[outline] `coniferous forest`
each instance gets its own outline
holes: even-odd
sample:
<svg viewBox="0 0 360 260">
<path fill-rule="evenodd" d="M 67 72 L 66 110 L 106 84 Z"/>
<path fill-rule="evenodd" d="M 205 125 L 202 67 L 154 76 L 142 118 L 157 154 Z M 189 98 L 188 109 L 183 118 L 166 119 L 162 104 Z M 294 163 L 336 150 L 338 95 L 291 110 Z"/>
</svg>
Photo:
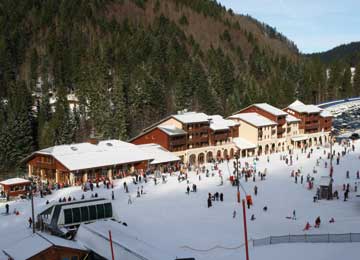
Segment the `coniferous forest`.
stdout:
<svg viewBox="0 0 360 260">
<path fill-rule="evenodd" d="M 234 14 L 213 0 L 27 0 L 23 1 L 1 0 L 0 5 L 0 171 L 11 170 L 21 167 L 21 159 L 35 150 L 54 145 L 84 141 L 90 136 L 106 138 L 126 139 L 137 134 L 142 129 L 167 115 L 182 109 L 194 110 L 227 116 L 232 112 L 255 102 L 266 102 L 283 108 L 296 98 L 308 103 L 315 103 L 360 95 L 360 73 L 352 77 L 350 66 L 356 66 L 356 71 L 360 72 L 360 64 L 351 64 L 345 59 L 325 63 L 316 56 L 303 56 L 297 49 L 295 44 L 273 28 L 248 16 Z M 75 94 L 79 101 L 75 110 L 69 105 L 68 94 Z"/>
</svg>

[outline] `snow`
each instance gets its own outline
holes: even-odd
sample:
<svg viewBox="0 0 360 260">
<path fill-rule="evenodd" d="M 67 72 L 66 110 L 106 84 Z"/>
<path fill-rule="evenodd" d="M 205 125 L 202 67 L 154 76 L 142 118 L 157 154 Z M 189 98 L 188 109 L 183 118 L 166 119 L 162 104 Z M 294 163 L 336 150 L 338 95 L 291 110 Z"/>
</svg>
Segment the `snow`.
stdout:
<svg viewBox="0 0 360 260">
<path fill-rule="evenodd" d="M 299 113 L 319 113 L 323 110 L 322 109 L 315 105 L 306 105 L 298 100 L 295 101 L 287 107 Z"/>
<path fill-rule="evenodd" d="M 273 106 L 266 103 L 258 103 L 253 105 L 273 115 L 278 116 L 284 116 L 288 115 L 288 114 L 280 109 L 277 108 Z"/>
<path fill-rule="evenodd" d="M 289 123 L 300 122 L 301 120 L 289 114 L 286 116 L 286 120 L 288 124 Z"/>
<path fill-rule="evenodd" d="M 204 113 L 190 112 L 183 112 L 185 113 L 173 115 L 172 117 L 173 117 L 179 121 L 186 124 L 197 123 L 204 122 L 208 122 L 208 120 L 209 116 Z"/>
<path fill-rule="evenodd" d="M 254 149 L 256 148 L 256 145 L 250 142 L 245 139 L 238 137 L 239 138 L 234 138 L 233 141 L 236 146 L 241 150 Z"/>
<path fill-rule="evenodd" d="M 215 130 L 213 131 L 224 130 L 229 130 L 230 128 L 231 127 L 237 125 L 237 123 L 232 120 L 224 119 L 222 116 L 218 115 L 212 115 L 208 118 L 211 119 L 210 124 L 210 129 Z"/>
<path fill-rule="evenodd" d="M 121 224 L 110 220 L 111 221 L 99 221 L 94 223 L 81 225 L 75 239 L 87 247 L 87 248 L 95 250 L 99 254 L 107 259 L 111 259 L 111 255 L 109 237 L 109 231 L 111 231 L 115 258 L 120 259 L 135 260 L 139 259 L 158 260 L 165 260 L 172 259 L 170 255 L 154 245 L 150 244 L 139 237 L 129 233 L 129 229 Z M 142 256 L 143 258 L 137 257 L 136 255 Z"/>
<path fill-rule="evenodd" d="M 230 116 L 229 118 L 232 118 L 239 119 L 248 123 L 256 127 L 260 127 L 272 125 L 277 125 L 277 123 L 257 113 L 253 113 L 243 113 Z"/>
<path fill-rule="evenodd" d="M 173 125 L 160 125 L 162 126 L 158 126 L 158 128 L 165 132 L 167 134 L 171 136 L 181 135 L 185 135 L 186 133 L 185 131 Z"/>
<path fill-rule="evenodd" d="M 321 117 L 333 117 L 333 115 L 330 111 L 326 110 L 323 110 L 320 114 Z"/>
<path fill-rule="evenodd" d="M 124 241 L 133 250 L 141 250 L 142 241 L 146 241 L 153 250 L 149 254 L 172 256 L 171 260 L 176 257 L 193 257 L 197 260 L 227 260 L 244 259 L 242 206 L 236 202 L 236 189 L 227 180 L 234 170 L 232 161 L 226 162 L 219 165 L 224 179 L 224 185 L 220 185 L 220 179 L 216 170 L 214 176 L 207 177 L 202 172 L 200 181 L 194 172 L 189 173 L 189 184 L 184 181 L 179 183 L 176 175 L 169 176 L 166 184 L 149 182 L 139 184 L 144 186 L 145 195 L 136 198 L 137 185 L 132 184 L 130 177 L 126 179 L 134 204 L 128 205 L 128 194 L 124 193 L 123 184 L 124 179 L 114 180 L 114 209 L 121 220 L 127 223 L 126 236 L 139 239 L 138 244 L 132 239 Z M 261 156 L 255 165 L 258 172 L 267 169 L 266 180 L 262 181 L 257 177 L 254 183 L 251 179 L 246 183 L 242 177 L 241 183 L 247 193 L 251 194 L 254 204 L 247 212 L 249 240 L 271 236 L 293 234 L 335 234 L 360 232 L 360 199 L 354 189 L 355 183 L 360 182 L 356 177 L 356 173 L 360 168 L 360 142 L 355 142 L 355 151 L 341 157 L 339 166 L 334 160 L 334 176 L 333 191 L 339 191 L 340 200 L 320 200 L 314 204 L 313 197 L 320 182 L 321 176 L 329 175 L 329 167 L 325 169 L 325 160 L 324 149 L 329 153 L 329 148 L 314 148 L 314 152 L 309 158 L 299 150 L 295 150 L 293 157 L 293 166 L 286 165 L 279 153 L 270 155 L 267 163 L 267 156 Z M 298 260 L 306 258 L 323 260 L 358 259 L 359 243 L 332 243 L 326 244 L 293 243 L 266 246 L 250 247 L 250 256 L 252 260 L 269 259 L 288 260 L 286 259 Z M 30 200 L 17 200 L 9 203 L 11 213 L 15 207 L 20 212 L 20 216 L 10 215 L 0 215 L 0 233 L 5 235 L 0 236 L 0 249 L 10 248 L 17 243 L 31 234 L 31 230 L 27 226 L 27 220 L 31 213 Z M 79 199 L 83 193 L 80 187 L 69 187 L 57 191 L 43 198 L 35 197 L 36 212 L 45 205 L 46 200 L 54 201 L 71 195 Z M 292 170 L 301 170 L 305 178 L 307 174 L 315 178 L 314 189 L 308 190 L 305 182 L 296 184 L 290 174 Z M 224 202 L 213 201 L 213 207 L 207 208 L 206 201 L 209 193 L 220 192 L 224 194 Z M 321 216 L 322 223 L 319 229 L 312 228 L 308 231 L 302 231 L 307 221 L 313 226 L 316 216 Z M 111 198 L 111 190 L 101 187 L 94 190 L 100 197 Z M 343 198 L 342 184 L 351 184 L 349 200 L 344 203 Z M 239 249 L 229 249 L 219 248 L 207 251 L 199 251 L 188 249 L 183 246 L 206 250 L 216 246 L 228 248 L 239 247 Z M 198 192 L 185 193 L 187 185 L 191 186 L 194 182 L 197 186 Z M 95 230 L 104 234 L 107 230 L 107 226 L 98 226 Z M 253 165 L 253 158 L 240 158 L 242 165 L 246 161 Z M 295 208 L 297 220 L 287 219 Z M 332 147 L 336 153 L 344 149 L 337 144 Z M 258 195 L 254 197 L 253 192 L 255 184 L 258 188 Z M 5 211 L 4 203 L 0 204 L 0 213 Z M 345 178 L 347 169 L 350 173 L 350 179 Z M 256 221 L 249 221 L 252 214 L 256 217 Z M 88 199 L 92 193 L 88 191 L 84 194 Z M 331 217 L 335 218 L 335 223 L 328 222 Z M 98 240 L 89 239 L 94 245 Z M 262 211 L 266 204 L 268 212 Z M 241 199 L 246 195 L 241 190 Z M 315 167 L 318 173 L 312 173 Z M 318 159 L 320 166 L 315 166 Z M 210 165 L 206 166 L 212 173 Z M 234 209 L 237 213 L 233 219 Z"/>
<path fill-rule="evenodd" d="M 44 233 L 35 233 L 37 234 L 32 234 L 14 244 L 9 248 L 3 249 L 4 253 L 10 257 L 15 260 L 24 260 L 29 259 L 29 257 L 33 256 L 53 246 L 53 245 L 58 246 L 81 250 L 86 250 L 85 248 L 76 242 L 49 235 Z"/>
<path fill-rule="evenodd" d="M 309 137 L 306 135 L 297 135 L 299 136 L 295 136 L 291 137 L 291 140 L 297 142 L 295 141 L 300 141 L 307 140 Z"/>
<path fill-rule="evenodd" d="M 179 160 L 181 159 L 161 146 L 157 144 L 151 143 L 153 144 L 148 144 L 138 145 L 139 148 L 154 159 L 151 162 L 151 164 L 158 164 L 165 163 L 181 161 Z"/>
<path fill-rule="evenodd" d="M 12 179 L 8 179 L 4 181 L 2 181 L 1 180 L 0 185 L 15 185 L 19 184 L 30 183 L 30 181 L 22 178 L 10 178 Z"/>
</svg>

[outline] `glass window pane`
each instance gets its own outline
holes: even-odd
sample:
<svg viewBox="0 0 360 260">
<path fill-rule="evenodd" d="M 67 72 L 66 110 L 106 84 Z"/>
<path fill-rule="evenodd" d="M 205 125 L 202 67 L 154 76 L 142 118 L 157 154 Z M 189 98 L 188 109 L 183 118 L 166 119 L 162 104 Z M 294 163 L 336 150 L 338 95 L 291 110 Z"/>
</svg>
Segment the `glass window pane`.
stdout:
<svg viewBox="0 0 360 260">
<path fill-rule="evenodd" d="M 106 203 L 105 205 L 104 203 L 105 209 L 105 217 L 107 218 L 111 218 L 112 216 L 112 207 L 111 203 Z"/>
<path fill-rule="evenodd" d="M 81 213 L 83 223 L 84 221 L 88 221 L 89 219 L 89 214 L 88 207 L 81 207 Z"/>
<path fill-rule="evenodd" d="M 69 224 L 73 223 L 72 210 L 70 209 L 65 209 L 64 212 L 65 224 Z"/>
<path fill-rule="evenodd" d="M 104 205 L 102 204 L 98 205 L 97 206 L 97 215 L 98 213 L 97 218 L 99 219 L 104 218 L 105 215 L 104 210 Z"/>
<path fill-rule="evenodd" d="M 94 204 L 93 206 L 89 206 L 90 218 L 90 220 L 95 220 L 97 217 L 96 211 L 96 207 Z"/>
<path fill-rule="evenodd" d="M 73 213 L 73 222 L 76 223 L 81 222 L 80 208 L 74 208 L 72 209 Z"/>
</svg>

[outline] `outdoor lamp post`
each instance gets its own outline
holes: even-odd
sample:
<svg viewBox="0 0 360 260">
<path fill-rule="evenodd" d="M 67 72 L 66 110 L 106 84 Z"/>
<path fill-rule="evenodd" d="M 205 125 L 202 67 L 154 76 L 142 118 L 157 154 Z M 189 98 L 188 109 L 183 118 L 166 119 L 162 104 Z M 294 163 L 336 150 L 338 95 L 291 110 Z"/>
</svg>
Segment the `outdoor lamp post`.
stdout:
<svg viewBox="0 0 360 260">
<path fill-rule="evenodd" d="M 234 154 L 236 155 L 234 156 L 236 161 L 236 165 L 235 163 L 237 178 L 236 176 L 237 180 L 237 200 L 239 204 L 240 202 L 240 198 L 239 183 L 239 156 L 238 154 Z"/>
</svg>

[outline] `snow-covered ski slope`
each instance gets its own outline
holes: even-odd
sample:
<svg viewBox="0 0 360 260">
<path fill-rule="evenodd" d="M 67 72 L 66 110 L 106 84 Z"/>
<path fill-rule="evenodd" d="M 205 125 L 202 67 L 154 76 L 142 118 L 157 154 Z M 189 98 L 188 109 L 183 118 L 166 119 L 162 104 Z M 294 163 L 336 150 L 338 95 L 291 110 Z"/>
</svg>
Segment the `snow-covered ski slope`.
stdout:
<svg viewBox="0 0 360 260">
<path fill-rule="evenodd" d="M 189 172 L 190 189 L 194 182 L 197 186 L 199 192 L 186 195 L 187 181 L 179 183 L 176 176 L 168 177 L 168 182 L 164 185 L 160 180 L 156 186 L 153 181 L 143 184 L 146 194 L 136 199 L 137 186 L 132 184 L 130 179 L 125 179 L 129 184 L 133 204 L 128 205 L 128 194 L 124 193 L 122 180 L 115 180 L 115 198 L 114 205 L 120 220 L 127 222 L 129 233 L 154 246 L 154 250 L 161 251 L 174 257 L 194 257 L 198 260 L 212 259 L 217 260 L 222 259 L 226 260 L 245 259 L 243 231 L 242 212 L 241 205 L 236 202 L 236 187 L 231 186 L 227 178 L 233 171 L 233 163 L 230 161 L 219 166 L 224 178 L 224 185 L 220 186 L 220 178 L 216 170 L 213 177 L 207 177 L 202 172 L 200 181 L 195 172 Z M 240 179 L 243 187 L 253 198 L 254 206 L 247 211 L 249 239 L 263 238 L 272 235 L 304 234 L 303 229 L 307 221 L 313 226 L 316 217 L 320 216 L 322 222 L 319 229 L 311 228 L 306 234 L 318 234 L 360 232 L 360 197 L 356 197 L 354 190 L 356 180 L 356 173 L 360 168 L 360 142 L 355 142 L 355 152 L 348 153 L 340 159 L 340 166 L 334 161 L 334 189 L 339 191 L 340 199 L 329 201 L 324 200 L 314 203 L 313 199 L 320 176 L 329 175 L 329 168 L 325 168 L 324 148 L 315 149 L 309 160 L 302 151 L 296 151 L 293 157 L 293 166 L 287 166 L 278 153 L 271 155 L 268 163 L 266 156 L 260 158 L 256 165 L 257 171 L 263 171 L 267 168 L 266 180 L 262 181 L 256 175 L 256 181 Z M 250 247 L 250 259 L 293 259 L 325 259 L 330 260 L 359 258 L 359 243 L 294 244 L 287 244 Z M 20 239 L 29 235 L 31 231 L 27 226 L 27 220 L 30 215 L 30 202 L 25 200 L 10 203 L 10 212 L 15 208 L 20 211 L 20 215 L 0 216 L 0 249 L 7 248 Z M 57 200 L 61 197 L 71 196 L 80 199 L 82 192 L 79 186 L 56 191 L 53 195 L 42 198 L 36 198 L 35 203 L 38 212 L 45 204 L 46 200 Z M 218 192 L 224 194 L 224 202 L 214 201 L 212 208 L 207 207 L 208 192 L 213 193 Z M 292 170 L 300 169 L 304 176 L 304 183 L 300 185 L 300 177 L 297 184 L 290 175 Z M 352 185 L 348 201 L 344 202 L 342 187 L 343 183 Z M 315 178 L 315 189 L 307 190 L 306 179 L 307 173 Z M 111 198 L 111 191 L 102 187 L 94 190 L 101 197 Z M 292 215 L 295 208 L 297 220 L 285 218 Z M 341 152 L 343 148 L 335 144 L 334 151 Z M 254 196 L 253 191 L 255 184 L 258 188 L 258 195 Z M 5 212 L 4 204 L 0 204 L 0 212 Z M 347 169 L 350 173 L 350 179 L 345 178 Z M 247 161 L 252 165 L 254 159 L 248 157 Z M 253 221 L 249 221 L 252 214 L 257 218 Z M 328 222 L 331 217 L 335 218 L 335 223 Z M 222 248 L 206 251 L 206 250 L 217 246 Z M 87 191 L 84 196 L 90 197 L 91 192 Z M 267 213 L 262 210 L 264 206 L 268 207 Z M 234 209 L 237 217 L 232 218 Z M 318 173 L 313 173 L 314 166 Z M 240 159 L 243 164 L 247 160 Z M 315 165 L 319 158 L 319 166 Z M 241 191 L 242 198 L 246 195 Z"/>
</svg>

